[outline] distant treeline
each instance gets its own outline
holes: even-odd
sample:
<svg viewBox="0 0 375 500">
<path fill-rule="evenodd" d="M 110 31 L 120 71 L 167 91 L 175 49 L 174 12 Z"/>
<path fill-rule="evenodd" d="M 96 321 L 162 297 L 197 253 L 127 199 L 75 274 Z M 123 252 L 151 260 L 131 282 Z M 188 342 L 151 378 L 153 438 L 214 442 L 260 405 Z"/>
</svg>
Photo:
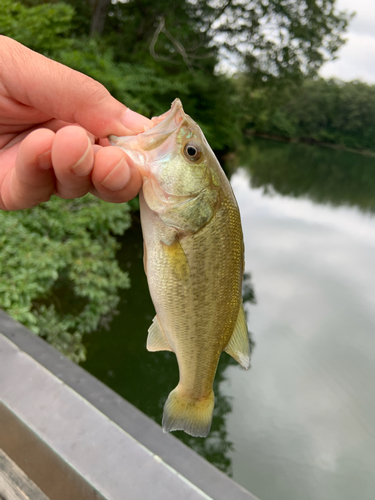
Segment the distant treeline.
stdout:
<svg viewBox="0 0 375 500">
<path fill-rule="evenodd" d="M 242 117 L 242 129 L 247 132 L 297 140 L 332 144 L 358 150 L 366 150 L 375 152 L 375 85 L 369 85 L 358 81 L 344 82 L 337 80 L 325 80 L 320 78 L 305 80 L 301 86 L 293 85 L 282 86 L 272 89 L 264 88 L 246 92 Z M 237 83 L 241 91 L 245 90 Z"/>
</svg>

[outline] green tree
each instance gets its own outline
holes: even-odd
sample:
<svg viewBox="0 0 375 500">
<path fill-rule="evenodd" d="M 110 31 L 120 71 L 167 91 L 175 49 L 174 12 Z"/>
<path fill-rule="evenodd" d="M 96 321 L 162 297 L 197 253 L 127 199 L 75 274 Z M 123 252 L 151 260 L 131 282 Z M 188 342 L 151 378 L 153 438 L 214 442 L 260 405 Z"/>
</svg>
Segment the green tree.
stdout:
<svg viewBox="0 0 375 500">
<path fill-rule="evenodd" d="M 90 195 L 76 200 L 62 200 L 56 197 L 31 210 L 11 212 L 0 211 L 0 307 L 16 319 L 47 340 L 59 350 L 77 362 L 85 359 L 85 350 L 82 343 L 83 334 L 93 331 L 106 316 L 113 314 L 118 302 L 118 288 L 128 288 L 130 284 L 127 274 L 121 271 L 115 258 L 118 245 L 112 233 L 120 235 L 130 226 L 129 204 L 118 205 L 106 203 Z"/>
<path fill-rule="evenodd" d="M 82 15 L 87 9 L 87 3 L 80 0 L 71 0 L 80 13 L 81 27 L 86 24 L 85 31 L 102 35 L 112 31 L 129 42 L 122 45 L 122 50 L 131 52 L 136 55 L 148 48 L 156 59 L 167 61 L 176 60 L 176 56 L 180 56 L 187 66 L 198 67 L 202 64 L 202 60 L 210 54 L 213 59 L 218 53 L 229 61 L 237 60 L 242 61 L 252 74 L 263 79 L 273 76 L 284 77 L 293 74 L 303 74 L 315 72 L 326 59 L 331 57 L 343 43 L 342 35 L 351 16 L 336 9 L 336 0 L 302 0 L 298 2 L 291 0 L 219 0 L 215 2 L 207 2 L 202 0 L 173 2 L 162 0 L 131 0 L 127 2 L 116 2 L 112 4 L 109 0 L 91 0 L 91 19 Z"/>
<path fill-rule="evenodd" d="M 248 125 L 246 114 L 254 115 L 260 106 L 254 105 L 254 93 L 263 90 L 263 96 L 256 96 L 271 102 L 275 108 L 279 103 L 280 90 L 297 86 L 306 75 L 314 75 L 323 62 L 333 57 L 344 41 L 342 36 L 352 15 L 336 10 L 336 0 L 304 0 L 300 2 L 275 0 L 264 2 L 260 0 L 220 0 L 216 2 L 207 2 L 202 0 L 174 2 L 163 0 L 131 0 L 127 2 L 116 2 L 110 5 L 102 35 L 113 48 L 115 61 L 139 62 L 154 69 L 166 80 L 182 77 L 187 89 L 179 95 L 186 104 L 187 110 L 202 126 L 214 148 L 221 149 L 234 146 L 244 124 Z M 221 67 L 230 71 L 239 71 L 241 84 L 227 77 L 219 77 L 216 70 Z M 167 92 L 160 100 L 165 108 L 173 97 Z M 82 13 L 85 7 L 81 0 L 70 0 Z M 217 129 L 215 135 L 210 131 L 213 126 Z M 84 22 L 79 26 L 84 30 Z"/>
<path fill-rule="evenodd" d="M 356 81 L 350 82 L 344 82 L 337 80 L 325 80 L 321 78 L 305 79 L 301 86 L 291 85 L 280 89 L 277 95 L 267 89 L 261 89 L 253 90 L 251 104 L 242 113 L 244 128 L 255 133 L 313 142 L 320 142 L 338 145 L 353 149 L 375 151 L 375 86 Z M 238 80 L 237 85 L 244 83 Z"/>
<path fill-rule="evenodd" d="M 67 39 L 71 30 L 71 21 L 74 15 L 74 11 L 73 7 L 62 2 L 54 3 L 43 3 L 29 8 L 20 2 L 11 0 L 0 0 L 0 34 L 8 36 L 31 48 L 48 56 L 52 56 L 57 51 L 70 45 L 71 41 Z"/>
</svg>

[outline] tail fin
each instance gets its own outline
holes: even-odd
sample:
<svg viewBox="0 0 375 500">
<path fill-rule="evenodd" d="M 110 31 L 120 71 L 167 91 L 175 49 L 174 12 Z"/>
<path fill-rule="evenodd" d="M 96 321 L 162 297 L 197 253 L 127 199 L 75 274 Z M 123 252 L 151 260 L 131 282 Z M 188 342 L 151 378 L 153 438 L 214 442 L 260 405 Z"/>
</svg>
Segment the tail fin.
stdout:
<svg viewBox="0 0 375 500">
<path fill-rule="evenodd" d="M 211 425 L 214 406 L 214 395 L 213 390 L 206 398 L 194 399 L 180 393 L 178 385 L 169 395 L 164 407 L 163 421 L 162 423 L 164 432 L 168 432 L 176 430 L 182 430 L 193 436 L 205 437 L 208 435 Z"/>
</svg>

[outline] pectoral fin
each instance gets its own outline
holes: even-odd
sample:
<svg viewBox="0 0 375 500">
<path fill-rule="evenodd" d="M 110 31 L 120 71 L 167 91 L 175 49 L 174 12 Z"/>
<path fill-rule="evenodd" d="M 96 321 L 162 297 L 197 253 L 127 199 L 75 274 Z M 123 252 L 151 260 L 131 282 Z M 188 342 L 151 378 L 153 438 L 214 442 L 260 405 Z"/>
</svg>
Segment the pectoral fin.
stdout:
<svg viewBox="0 0 375 500">
<path fill-rule="evenodd" d="M 163 249 L 165 255 L 167 259 L 169 267 L 173 272 L 176 278 L 182 281 L 186 280 L 189 276 L 190 270 L 187 258 L 183 249 L 178 239 L 174 239 L 173 243 L 168 244 L 161 242 Z"/>
<path fill-rule="evenodd" d="M 157 315 L 154 318 L 152 323 L 148 331 L 147 346 L 147 350 L 151 352 L 162 351 L 172 351 L 172 350 L 166 338 L 159 321 Z"/>
<path fill-rule="evenodd" d="M 236 324 L 232 335 L 230 339 L 228 344 L 224 350 L 237 361 L 240 365 L 246 369 L 249 369 L 250 365 L 250 352 L 249 337 L 244 309 L 241 303 Z"/>
</svg>

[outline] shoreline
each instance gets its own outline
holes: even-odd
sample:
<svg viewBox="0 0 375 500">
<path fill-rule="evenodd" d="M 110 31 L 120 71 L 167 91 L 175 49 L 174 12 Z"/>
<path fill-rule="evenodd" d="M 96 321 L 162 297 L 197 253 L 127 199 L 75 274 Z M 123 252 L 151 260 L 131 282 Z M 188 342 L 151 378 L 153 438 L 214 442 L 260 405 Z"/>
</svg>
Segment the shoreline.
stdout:
<svg viewBox="0 0 375 500">
<path fill-rule="evenodd" d="M 375 152 L 370 150 L 363 150 L 355 149 L 344 146 L 340 144 L 336 144 L 328 143 L 310 138 L 290 138 L 271 134 L 261 133 L 251 131 L 247 130 L 244 135 L 247 137 L 256 137 L 268 139 L 286 143 L 297 144 L 305 144 L 315 146 L 324 147 L 346 152 L 354 153 L 366 156 L 375 157 Z"/>
</svg>

